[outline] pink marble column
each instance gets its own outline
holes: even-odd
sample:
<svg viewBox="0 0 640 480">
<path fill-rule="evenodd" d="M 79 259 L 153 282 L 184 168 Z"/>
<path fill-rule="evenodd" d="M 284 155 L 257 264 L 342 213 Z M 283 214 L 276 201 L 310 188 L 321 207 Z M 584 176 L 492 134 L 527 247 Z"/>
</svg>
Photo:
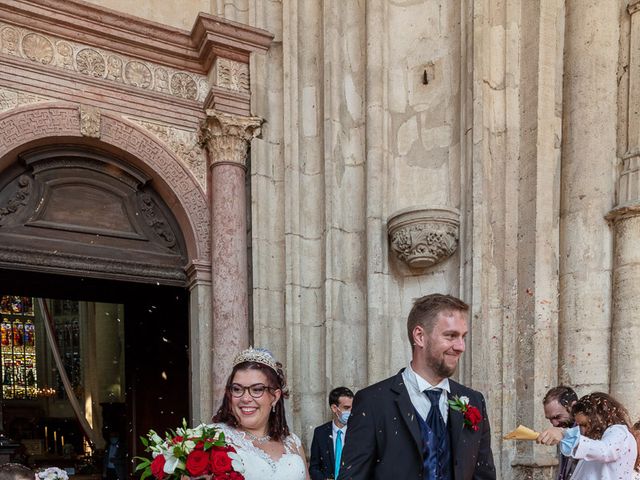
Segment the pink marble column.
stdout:
<svg viewBox="0 0 640 480">
<path fill-rule="evenodd" d="M 230 371 L 233 357 L 241 350 L 249 346 L 248 292 L 247 225 L 245 180 L 247 151 L 251 139 L 260 134 L 261 119 L 228 114 L 209 109 L 201 131 L 208 151 L 210 175 L 212 242 L 212 351 L 213 393 L 214 409 L 218 407 L 223 394 L 226 378 Z"/>
</svg>

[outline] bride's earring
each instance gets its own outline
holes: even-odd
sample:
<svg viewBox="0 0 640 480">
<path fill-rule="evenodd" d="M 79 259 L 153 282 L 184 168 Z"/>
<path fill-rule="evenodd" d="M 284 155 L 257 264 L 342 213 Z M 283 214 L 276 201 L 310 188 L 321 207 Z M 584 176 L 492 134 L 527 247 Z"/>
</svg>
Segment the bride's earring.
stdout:
<svg viewBox="0 0 640 480">
<path fill-rule="evenodd" d="M 275 408 L 276 404 L 274 404 L 276 403 L 272 404 L 272 412 L 275 413 Z"/>
</svg>

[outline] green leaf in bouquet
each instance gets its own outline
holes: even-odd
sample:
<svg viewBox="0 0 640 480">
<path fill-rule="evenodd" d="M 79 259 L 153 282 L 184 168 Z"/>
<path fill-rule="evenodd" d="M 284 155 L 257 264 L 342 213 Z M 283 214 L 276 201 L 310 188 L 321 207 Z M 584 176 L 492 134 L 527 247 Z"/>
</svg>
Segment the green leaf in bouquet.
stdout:
<svg viewBox="0 0 640 480">
<path fill-rule="evenodd" d="M 134 459 L 138 459 L 142 461 L 136 466 L 135 471 L 137 471 L 141 470 L 150 466 L 151 462 L 149 459 L 142 457 L 135 456 Z"/>
<path fill-rule="evenodd" d="M 146 469 L 142 474 L 140 478 L 140 480 L 144 480 L 152 475 L 150 469 Z"/>
<path fill-rule="evenodd" d="M 148 439 L 142 436 L 140 438 L 142 444 L 146 447 L 150 446 L 149 445 Z"/>
</svg>

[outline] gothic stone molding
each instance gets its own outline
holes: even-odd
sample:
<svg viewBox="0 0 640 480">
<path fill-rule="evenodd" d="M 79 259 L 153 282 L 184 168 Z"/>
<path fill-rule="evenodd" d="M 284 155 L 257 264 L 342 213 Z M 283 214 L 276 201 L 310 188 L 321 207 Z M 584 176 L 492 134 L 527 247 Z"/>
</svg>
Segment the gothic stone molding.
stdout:
<svg viewBox="0 0 640 480">
<path fill-rule="evenodd" d="M 459 212 L 455 209 L 443 207 L 432 208 L 422 207 L 411 207 L 397 212 L 390 216 L 388 222 L 388 232 L 391 249 L 397 254 L 398 258 L 413 268 L 426 268 L 442 261 L 452 255 L 457 248 L 459 236 Z"/>
<path fill-rule="evenodd" d="M 210 239 L 209 210 L 206 195 L 198 183 L 186 168 L 160 141 L 149 135 L 140 128 L 113 114 L 103 112 L 101 116 L 100 142 L 107 146 L 125 152 L 142 163 L 141 168 L 145 171 L 151 171 L 158 184 L 167 186 L 164 193 L 173 196 L 167 203 L 179 206 L 183 211 L 175 211 L 176 216 L 185 236 L 189 257 L 207 262 L 210 258 Z M 58 103 L 48 103 L 23 106 L 0 115 L 0 158 L 8 158 L 10 154 L 38 140 L 59 137 L 76 138 L 80 144 L 83 137 L 81 131 L 79 110 L 77 106 Z"/>
<path fill-rule="evenodd" d="M 221 163 L 230 163 L 246 168 L 246 157 L 251 139 L 260 135 L 263 120 L 257 117 L 247 117 L 228 114 L 212 110 L 207 110 L 207 117 L 202 123 L 200 133 L 200 142 L 208 148 L 211 167 Z"/>
</svg>

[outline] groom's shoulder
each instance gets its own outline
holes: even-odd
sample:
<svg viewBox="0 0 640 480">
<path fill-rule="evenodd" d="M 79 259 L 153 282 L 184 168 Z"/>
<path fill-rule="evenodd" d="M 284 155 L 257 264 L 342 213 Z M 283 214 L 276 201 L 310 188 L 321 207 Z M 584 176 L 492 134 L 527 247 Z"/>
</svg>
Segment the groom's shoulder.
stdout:
<svg viewBox="0 0 640 480">
<path fill-rule="evenodd" d="M 479 391 L 466 386 L 451 379 L 449 379 L 450 386 L 451 392 L 456 394 L 460 396 L 475 397 L 480 398 L 484 398 L 484 395 Z"/>
<path fill-rule="evenodd" d="M 401 372 L 391 377 L 385 379 L 359 390 L 356 394 L 357 397 L 364 398 L 372 398 L 389 395 L 388 394 L 390 390 L 396 390 L 404 387 L 404 384 Z"/>
</svg>

